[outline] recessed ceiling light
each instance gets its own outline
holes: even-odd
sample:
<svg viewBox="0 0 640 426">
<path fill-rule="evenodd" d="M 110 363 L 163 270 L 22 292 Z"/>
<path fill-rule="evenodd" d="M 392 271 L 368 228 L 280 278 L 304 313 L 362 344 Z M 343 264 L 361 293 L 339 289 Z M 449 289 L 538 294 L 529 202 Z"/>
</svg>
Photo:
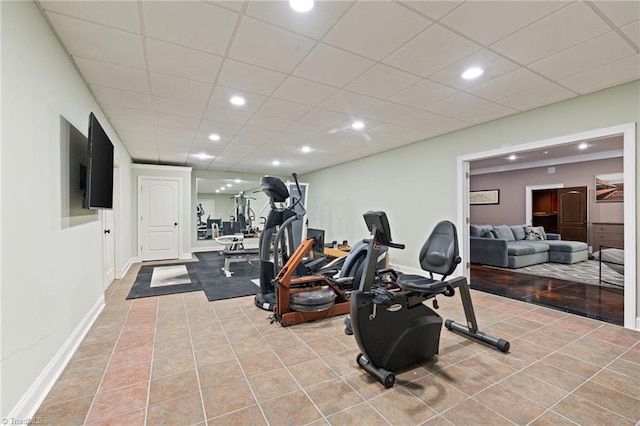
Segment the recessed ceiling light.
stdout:
<svg viewBox="0 0 640 426">
<path fill-rule="evenodd" d="M 584 143 L 582 143 L 577 147 L 582 150 L 583 150 L 587 148 L 588 148 L 588 144 L 583 142 Z"/>
<path fill-rule="evenodd" d="M 311 148 L 308 146 L 305 146 L 301 147 L 301 152 L 305 153 L 309 153 L 311 152 Z"/>
<path fill-rule="evenodd" d="M 478 67 L 471 67 L 463 72 L 460 76 L 464 79 L 474 79 L 480 76 L 484 73 L 484 70 Z"/>
<path fill-rule="evenodd" d="M 218 141 L 222 138 L 217 134 L 213 134 L 213 133 L 209 135 L 209 139 L 212 141 Z"/>
<path fill-rule="evenodd" d="M 202 160 L 210 159 L 211 157 L 211 156 L 205 153 L 200 153 L 196 155 L 196 157 Z"/>
<path fill-rule="evenodd" d="M 234 105 L 239 106 L 245 105 L 246 102 L 244 98 L 240 96 L 234 96 L 230 98 L 230 102 Z"/>
<path fill-rule="evenodd" d="M 242 181 L 239 179 L 235 179 L 235 183 L 239 183 Z"/>
<path fill-rule="evenodd" d="M 309 11 L 313 8 L 314 4 L 314 0 L 290 0 L 289 3 L 291 8 L 295 11 L 304 13 Z"/>
<path fill-rule="evenodd" d="M 231 183 L 227 183 L 226 186 L 226 187 L 230 187 L 233 185 Z"/>
<path fill-rule="evenodd" d="M 280 164 L 281 163 L 277 160 L 273 160 L 272 163 L 273 166 L 279 166 Z"/>
<path fill-rule="evenodd" d="M 550 152 L 547 151 L 543 151 L 543 155 L 546 155 Z"/>
<path fill-rule="evenodd" d="M 365 124 L 361 121 L 357 120 L 352 123 L 352 128 L 356 129 L 357 130 L 363 129 L 365 126 Z"/>
<path fill-rule="evenodd" d="M 214 192 L 218 193 L 220 192 L 220 191 L 219 189 Z"/>
<path fill-rule="evenodd" d="M 220 191 L 224 191 L 226 189 L 224 186 L 220 188 Z"/>
<path fill-rule="evenodd" d="M 517 159 L 516 155 L 514 154 L 511 155 L 507 158 L 512 161 Z"/>
</svg>

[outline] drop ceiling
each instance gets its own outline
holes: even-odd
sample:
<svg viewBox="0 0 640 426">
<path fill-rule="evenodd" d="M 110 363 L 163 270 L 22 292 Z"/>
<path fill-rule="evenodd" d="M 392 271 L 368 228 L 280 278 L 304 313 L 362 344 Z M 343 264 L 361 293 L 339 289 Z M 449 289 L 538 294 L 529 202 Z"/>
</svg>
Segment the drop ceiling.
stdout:
<svg viewBox="0 0 640 426">
<path fill-rule="evenodd" d="M 306 15 L 292 11 L 286 1 L 38 1 L 43 13 L 134 161 L 142 163 L 183 165 L 203 170 L 287 175 L 292 171 L 304 173 L 342 163 L 640 78 L 640 1 L 567 2 L 563 1 L 408 1 L 319 1 Z M 470 66 L 481 66 L 486 72 L 475 80 L 462 80 L 459 75 Z M 239 108 L 228 103 L 230 96 L 242 95 L 247 103 Z M 350 126 L 355 119 L 364 122 L 365 128 L 357 131 Z M 208 140 L 211 133 L 220 135 L 220 141 Z M 312 148 L 308 154 L 301 151 L 303 145 Z"/>
</svg>

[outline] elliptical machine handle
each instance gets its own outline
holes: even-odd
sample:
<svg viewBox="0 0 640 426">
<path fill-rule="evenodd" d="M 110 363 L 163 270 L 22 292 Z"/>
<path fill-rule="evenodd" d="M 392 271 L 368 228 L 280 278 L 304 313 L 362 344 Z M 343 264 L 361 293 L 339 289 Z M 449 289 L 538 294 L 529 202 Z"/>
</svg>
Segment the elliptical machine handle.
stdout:
<svg viewBox="0 0 640 426">
<path fill-rule="evenodd" d="M 296 187 L 300 196 L 296 199 L 295 200 L 289 208 L 294 209 L 297 204 L 300 204 L 302 211 L 299 215 L 299 218 L 302 218 L 306 213 L 306 209 L 304 205 L 301 201 L 302 197 L 302 192 L 298 179 L 298 175 L 294 172 L 293 171 L 292 176 L 296 185 Z"/>
<path fill-rule="evenodd" d="M 405 249 L 405 244 L 402 244 L 390 242 L 386 245 L 391 248 L 402 249 L 402 250 Z"/>
</svg>

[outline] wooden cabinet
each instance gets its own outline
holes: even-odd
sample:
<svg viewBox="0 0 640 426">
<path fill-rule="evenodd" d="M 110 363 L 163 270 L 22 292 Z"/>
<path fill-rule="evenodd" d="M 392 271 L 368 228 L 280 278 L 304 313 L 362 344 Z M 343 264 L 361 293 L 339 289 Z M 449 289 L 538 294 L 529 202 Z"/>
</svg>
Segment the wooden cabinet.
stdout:
<svg viewBox="0 0 640 426">
<path fill-rule="evenodd" d="M 624 247 L 624 224 L 620 223 L 601 223 L 595 222 L 592 224 L 593 228 L 593 239 L 592 246 L 594 251 L 598 251 L 600 246 L 613 247 L 623 249 Z"/>
</svg>

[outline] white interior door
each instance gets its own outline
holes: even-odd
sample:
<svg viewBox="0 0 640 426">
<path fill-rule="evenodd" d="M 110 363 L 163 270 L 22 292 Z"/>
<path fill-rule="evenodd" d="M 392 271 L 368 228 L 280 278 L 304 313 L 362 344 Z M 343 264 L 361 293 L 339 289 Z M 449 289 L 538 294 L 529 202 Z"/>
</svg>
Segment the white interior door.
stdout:
<svg viewBox="0 0 640 426">
<path fill-rule="evenodd" d="M 179 257 L 179 231 L 180 227 L 178 222 L 179 212 L 180 189 L 178 180 L 142 178 L 139 202 L 139 253 L 141 260 L 175 259 Z"/>
<path fill-rule="evenodd" d="M 103 210 L 103 258 L 104 286 L 105 290 L 115 278 L 115 233 L 114 212 L 110 208 L 109 210 Z"/>
</svg>

